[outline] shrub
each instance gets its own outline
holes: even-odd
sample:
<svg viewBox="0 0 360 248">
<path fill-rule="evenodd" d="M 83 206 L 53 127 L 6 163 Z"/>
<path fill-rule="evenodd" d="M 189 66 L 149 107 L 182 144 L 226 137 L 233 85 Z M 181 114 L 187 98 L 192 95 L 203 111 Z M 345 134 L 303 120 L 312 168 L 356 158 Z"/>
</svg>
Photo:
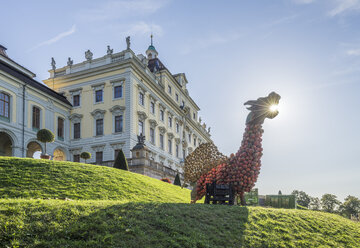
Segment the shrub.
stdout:
<svg viewBox="0 0 360 248">
<path fill-rule="evenodd" d="M 46 153 L 46 143 L 50 143 L 54 141 L 55 137 L 53 133 L 50 130 L 46 129 L 42 129 L 37 132 L 37 140 L 44 143 L 45 147 L 45 155 Z"/>
<path fill-rule="evenodd" d="M 80 156 L 81 158 L 85 160 L 85 164 L 86 162 L 86 160 L 91 158 L 91 153 L 87 152 L 82 152 Z"/>
<path fill-rule="evenodd" d="M 120 169 L 124 170 L 129 171 L 127 160 L 122 150 L 120 150 L 117 156 L 114 164 L 114 168 Z"/>
<path fill-rule="evenodd" d="M 170 184 L 171 184 L 171 182 L 169 178 L 164 178 L 160 179 L 161 181 L 166 182 Z"/>
<path fill-rule="evenodd" d="M 174 183 L 172 184 L 176 185 L 181 186 L 181 182 L 179 174 L 177 172 L 175 179 L 174 178 Z"/>
</svg>

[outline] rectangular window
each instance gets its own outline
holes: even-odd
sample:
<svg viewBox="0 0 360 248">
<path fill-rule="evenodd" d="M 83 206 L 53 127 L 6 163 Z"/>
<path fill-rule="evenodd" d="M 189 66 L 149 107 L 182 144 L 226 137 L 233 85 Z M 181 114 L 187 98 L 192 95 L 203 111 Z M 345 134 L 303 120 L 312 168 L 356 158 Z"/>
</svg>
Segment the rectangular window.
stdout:
<svg viewBox="0 0 360 248">
<path fill-rule="evenodd" d="M 172 142 L 169 138 L 168 143 L 168 150 L 171 155 L 172 153 Z"/>
<path fill-rule="evenodd" d="M 196 139 L 195 137 L 193 141 L 194 145 L 195 147 L 196 145 Z"/>
<path fill-rule="evenodd" d="M 196 117 L 195 111 L 193 114 L 193 119 L 197 118 Z"/>
<path fill-rule="evenodd" d="M 176 132 L 179 133 L 179 123 L 176 123 Z"/>
<path fill-rule="evenodd" d="M 150 104 L 150 110 L 152 114 L 155 114 L 155 104 L 156 103 L 152 102 Z"/>
<path fill-rule="evenodd" d="M 186 151 L 187 150 L 183 149 L 183 159 L 187 158 L 186 157 Z"/>
<path fill-rule="evenodd" d="M 80 132 L 81 134 L 80 129 L 80 123 L 74 123 L 74 139 L 79 139 L 80 137 Z"/>
<path fill-rule="evenodd" d="M 63 141 L 64 137 L 64 119 L 59 117 L 58 118 L 58 125 L 57 134 L 58 138 L 62 139 Z"/>
<path fill-rule="evenodd" d="M 98 90 L 95 92 L 96 98 L 96 102 L 102 102 L 103 100 L 103 90 Z"/>
<path fill-rule="evenodd" d="M 163 121 L 164 121 L 164 111 L 162 110 L 160 110 L 160 120 Z"/>
<path fill-rule="evenodd" d="M 179 157 L 179 145 L 176 145 L 176 157 Z"/>
<path fill-rule="evenodd" d="M 169 116 L 168 119 L 168 124 L 171 129 L 172 126 L 172 117 Z"/>
<path fill-rule="evenodd" d="M 32 127 L 36 129 L 40 129 L 40 110 L 39 108 L 34 106 L 33 109 L 33 114 Z"/>
<path fill-rule="evenodd" d="M 140 92 L 139 95 L 139 104 L 144 106 L 144 94 Z"/>
<path fill-rule="evenodd" d="M 178 103 L 179 99 L 179 95 L 176 93 L 175 97 L 176 95 L 176 100 Z"/>
<path fill-rule="evenodd" d="M 116 134 L 118 132 L 123 132 L 123 116 L 121 115 L 119 116 L 115 116 L 115 130 Z"/>
<path fill-rule="evenodd" d="M 160 148 L 163 149 L 164 149 L 164 138 L 163 134 L 160 134 Z"/>
<path fill-rule="evenodd" d="M 74 107 L 79 106 L 80 106 L 80 95 L 74 95 L 73 98 L 73 105 Z"/>
<path fill-rule="evenodd" d="M 155 132 L 154 128 L 150 128 L 150 140 L 152 144 L 155 144 Z"/>
<path fill-rule="evenodd" d="M 10 99 L 9 95 L 0 92 L 0 116 L 9 119 L 10 117 Z"/>
<path fill-rule="evenodd" d="M 171 94 L 172 93 L 172 89 L 170 85 L 168 85 L 168 93 Z"/>
<path fill-rule="evenodd" d="M 188 140 L 191 144 L 191 134 L 189 132 L 188 136 Z"/>
<path fill-rule="evenodd" d="M 74 155 L 73 156 L 73 161 L 76 162 L 80 162 L 80 155 L 78 154 Z"/>
<path fill-rule="evenodd" d="M 103 153 L 101 150 L 100 152 L 96 152 L 96 164 L 101 164 L 103 160 Z"/>
<path fill-rule="evenodd" d="M 123 89 L 122 85 L 118 86 L 115 86 L 114 89 L 114 98 L 121 98 L 122 96 L 123 90 L 121 89 Z"/>
<path fill-rule="evenodd" d="M 139 120 L 138 125 L 139 130 L 137 131 L 139 131 L 138 135 L 139 135 L 143 134 L 144 136 L 144 124 L 141 120 L 140 122 Z"/>
<path fill-rule="evenodd" d="M 96 122 L 96 136 L 103 135 L 103 119 L 97 119 Z"/>
</svg>

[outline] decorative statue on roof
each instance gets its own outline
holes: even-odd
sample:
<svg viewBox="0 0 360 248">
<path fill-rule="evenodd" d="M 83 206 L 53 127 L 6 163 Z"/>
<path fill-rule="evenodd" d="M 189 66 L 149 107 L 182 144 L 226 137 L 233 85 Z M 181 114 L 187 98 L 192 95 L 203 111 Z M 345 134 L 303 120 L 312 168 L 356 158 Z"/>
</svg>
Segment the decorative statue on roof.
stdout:
<svg viewBox="0 0 360 248">
<path fill-rule="evenodd" d="M 88 62 L 92 62 L 91 61 L 93 57 L 93 53 L 88 49 L 85 53 L 85 57 Z"/>
<path fill-rule="evenodd" d="M 110 47 L 108 44 L 107 49 L 107 55 L 109 55 L 113 54 L 113 49 L 110 49 Z"/>
<path fill-rule="evenodd" d="M 70 67 L 73 65 L 73 59 L 72 61 L 70 57 L 68 57 L 67 65 Z"/>
<path fill-rule="evenodd" d="M 203 166 L 203 168 L 207 168 L 211 169 L 201 175 L 198 179 L 192 193 L 192 202 L 195 202 L 203 197 L 206 192 L 206 185 L 215 181 L 218 184 L 232 184 L 235 192 L 240 197 L 242 205 L 245 205 L 244 192 L 249 192 L 254 186 L 260 172 L 262 152 L 262 135 L 263 131 L 262 126 L 266 118 L 272 119 L 277 116 L 279 112 L 276 107 L 279 103 L 280 97 L 277 93 L 273 92 L 266 97 L 259 98 L 256 100 L 248 101 L 243 105 L 250 105 L 247 109 L 251 111 L 248 115 L 246 121 L 246 126 L 241 146 L 236 154 L 231 154 L 230 158 L 223 162 L 212 168 Z M 185 173 L 187 168 L 186 159 L 185 161 Z"/>
<path fill-rule="evenodd" d="M 130 36 L 126 37 L 127 50 L 128 49 L 130 49 L 131 42 L 130 41 Z"/>
<path fill-rule="evenodd" d="M 53 57 L 51 58 L 51 62 L 52 70 L 54 70 L 55 72 L 56 67 L 56 63 Z"/>
</svg>

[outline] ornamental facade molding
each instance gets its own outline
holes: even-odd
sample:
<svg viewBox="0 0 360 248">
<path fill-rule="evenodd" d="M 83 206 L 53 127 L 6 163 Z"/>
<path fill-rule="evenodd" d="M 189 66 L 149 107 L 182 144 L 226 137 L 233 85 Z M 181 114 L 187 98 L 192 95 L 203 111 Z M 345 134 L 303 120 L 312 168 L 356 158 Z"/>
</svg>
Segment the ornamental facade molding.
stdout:
<svg viewBox="0 0 360 248">
<path fill-rule="evenodd" d="M 175 142 L 176 144 L 180 144 L 180 140 L 181 142 L 180 138 L 175 138 Z"/>
<path fill-rule="evenodd" d="M 81 114 L 73 113 L 75 114 L 71 114 L 69 117 L 70 121 L 75 122 L 73 123 L 77 123 L 80 122 L 83 117 L 83 115 Z"/>
<path fill-rule="evenodd" d="M 188 145 L 188 144 L 186 140 L 184 140 L 182 141 L 182 145 L 185 149 Z"/>
<path fill-rule="evenodd" d="M 155 103 L 157 102 L 157 100 L 154 96 L 150 94 L 149 96 L 150 100 L 151 101 Z"/>
<path fill-rule="evenodd" d="M 167 134 L 169 139 L 173 139 L 174 138 L 174 134 L 172 132 L 168 132 Z"/>
<path fill-rule="evenodd" d="M 92 86 L 94 92 L 99 90 L 103 90 L 105 86 L 105 82 L 102 83 L 93 85 Z"/>
<path fill-rule="evenodd" d="M 145 121 L 148 117 L 146 113 L 142 111 L 137 111 L 138 115 L 140 121 Z"/>
<path fill-rule="evenodd" d="M 136 85 L 138 86 L 139 92 L 143 93 L 144 95 L 147 91 L 144 86 L 143 86 L 140 84 Z"/>
<path fill-rule="evenodd" d="M 108 110 L 114 115 L 122 115 L 126 109 L 126 107 L 125 106 L 115 105 Z"/>
<path fill-rule="evenodd" d="M 124 84 L 125 80 L 126 79 L 117 79 L 119 80 L 114 80 L 110 82 L 112 85 L 112 87 L 122 86 Z"/>
<path fill-rule="evenodd" d="M 73 154 L 74 155 L 80 155 L 82 151 L 82 147 L 76 147 L 69 149 L 69 152 Z"/>
<path fill-rule="evenodd" d="M 105 144 L 100 144 L 102 145 L 96 145 L 90 147 L 96 152 L 100 152 L 104 150 Z"/>
<path fill-rule="evenodd" d="M 104 118 L 104 113 L 105 115 L 106 110 L 95 109 L 95 110 L 91 112 L 91 115 L 96 119 L 100 119 Z"/>
<path fill-rule="evenodd" d="M 165 111 L 166 108 L 164 104 L 160 103 L 159 104 L 159 108 L 164 111 Z"/>
<path fill-rule="evenodd" d="M 163 126 L 159 126 L 159 130 L 161 134 L 164 134 L 166 132 L 166 128 Z"/>
<path fill-rule="evenodd" d="M 126 142 L 117 142 L 113 143 L 110 143 L 111 146 L 114 150 L 118 150 L 122 149 L 125 143 Z"/>
<path fill-rule="evenodd" d="M 157 121 L 153 119 L 149 119 L 150 127 L 154 128 L 158 125 Z"/>
<path fill-rule="evenodd" d="M 78 88 L 70 90 L 69 89 L 69 94 L 72 96 L 76 95 L 80 95 L 82 91 L 82 87 Z"/>
</svg>

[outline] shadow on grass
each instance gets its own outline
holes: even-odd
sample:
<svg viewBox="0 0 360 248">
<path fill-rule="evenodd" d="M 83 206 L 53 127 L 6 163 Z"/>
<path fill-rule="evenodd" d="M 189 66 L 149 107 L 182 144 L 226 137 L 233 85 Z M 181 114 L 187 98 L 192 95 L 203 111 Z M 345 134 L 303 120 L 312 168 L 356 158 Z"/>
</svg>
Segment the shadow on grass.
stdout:
<svg viewBox="0 0 360 248">
<path fill-rule="evenodd" d="M 126 203 L 100 207 L 96 207 L 76 213 L 66 212 L 69 207 L 59 208 L 53 214 L 53 220 L 49 220 L 47 226 L 43 226 L 43 230 L 36 233 L 37 246 L 34 243 L 26 247 L 150 247 L 241 247 L 244 243 L 243 235 L 248 218 L 248 211 L 247 207 L 197 204 L 145 203 Z M 65 211 L 61 215 L 58 211 Z"/>
</svg>

